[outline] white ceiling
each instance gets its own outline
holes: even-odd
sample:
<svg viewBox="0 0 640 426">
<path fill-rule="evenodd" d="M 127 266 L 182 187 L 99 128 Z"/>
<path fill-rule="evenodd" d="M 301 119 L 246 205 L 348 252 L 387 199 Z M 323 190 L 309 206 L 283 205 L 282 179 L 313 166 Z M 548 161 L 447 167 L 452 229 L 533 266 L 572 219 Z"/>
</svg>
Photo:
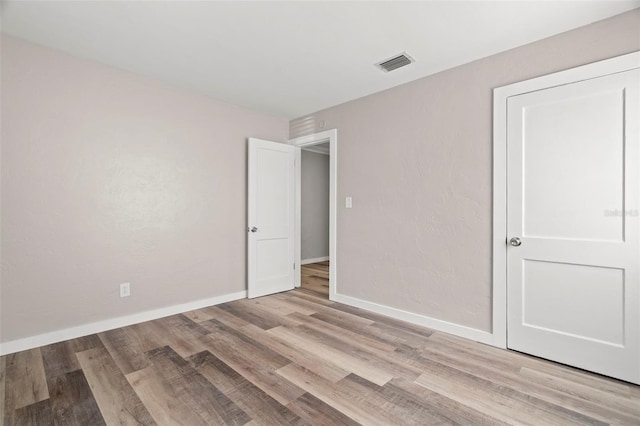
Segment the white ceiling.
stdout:
<svg viewBox="0 0 640 426">
<path fill-rule="evenodd" d="M 152 77 L 169 84 L 203 93 L 217 99 L 282 117 L 293 118 L 373 93 L 496 53 L 609 17 L 640 6 L 640 1 L 515 1 L 511 1 L 317 2 L 111 1 L 1 1 L 2 32 L 126 70 Z M 406 51 L 417 61 L 413 65 L 385 74 L 372 64 Z"/>
</svg>

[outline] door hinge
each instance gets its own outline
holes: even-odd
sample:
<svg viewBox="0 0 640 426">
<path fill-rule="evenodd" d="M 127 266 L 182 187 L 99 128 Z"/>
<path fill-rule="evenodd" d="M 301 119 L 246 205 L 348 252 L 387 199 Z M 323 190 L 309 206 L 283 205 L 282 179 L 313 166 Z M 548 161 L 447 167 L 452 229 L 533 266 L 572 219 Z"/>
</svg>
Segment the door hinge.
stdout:
<svg viewBox="0 0 640 426">
<path fill-rule="evenodd" d="M 293 268 L 295 271 L 295 261 L 293 264 Z"/>
</svg>

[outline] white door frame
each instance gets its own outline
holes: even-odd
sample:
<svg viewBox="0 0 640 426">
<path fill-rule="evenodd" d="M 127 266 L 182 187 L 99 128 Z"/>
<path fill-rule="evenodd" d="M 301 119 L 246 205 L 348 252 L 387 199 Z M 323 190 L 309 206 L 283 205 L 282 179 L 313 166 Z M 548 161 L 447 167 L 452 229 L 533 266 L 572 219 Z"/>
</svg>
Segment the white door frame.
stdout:
<svg viewBox="0 0 640 426">
<path fill-rule="evenodd" d="M 598 77 L 619 72 L 623 72 L 640 67 L 640 51 L 559 72 L 494 89 L 493 122 L 493 260 L 492 268 L 493 296 L 493 319 L 492 323 L 493 345 L 502 348 L 507 348 L 507 184 L 507 99 L 512 96 Z"/>
<path fill-rule="evenodd" d="M 301 148 L 328 142 L 330 146 L 329 201 L 329 259 L 330 263 L 329 270 L 329 300 L 335 300 L 337 285 L 337 266 L 336 259 L 337 235 L 337 128 L 289 140 L 289 144 L 293 145 L 299 148 L 296 154 L 296 202 L 295 249 L 295 265 L 296 269 L 295 278 L 295 283 L 296 287 L 300 287 L 301 267 Z"/>
</svg>

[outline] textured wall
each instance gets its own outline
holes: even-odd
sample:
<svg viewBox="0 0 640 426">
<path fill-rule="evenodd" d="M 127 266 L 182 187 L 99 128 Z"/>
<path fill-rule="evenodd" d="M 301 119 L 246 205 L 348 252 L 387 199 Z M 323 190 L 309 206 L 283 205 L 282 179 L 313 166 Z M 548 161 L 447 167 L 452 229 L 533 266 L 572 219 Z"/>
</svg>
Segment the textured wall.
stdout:
<svg viewBox="0 0 640 426">
<path fill-rule="evenodd" d="M 308 151 L 302 150 L 301 157 L 301 260 L 329 257 L 329 156 Z"/>
<path fill-rule="evenodd" d="M 338 197 L 341 201 L 347 194 L 353 196 L 353 209 L 345 210 L 343 202 L 338 203 L 337 291 L 342 294 L 485 331 L 491 331 L 492 88 L 631 52 L 640 49 L 640 9 L 471 63 L 370 96 L 350 102 L 292 121 L 290 137 L 295 137 L 329 128 L 338 128 Z"/>
<path fill-rule="evenodd" d="M 246 188 L 246 136 L 286 141 L 288 122 L 165 86 L 137 76 L 8 37 L 2 37 L 2 147 L 1 170 L 2 212 L 1 339 L 6 341 L 132 313 L 233 293 L 245 290 Z M 132 282 L 131 297 L 119 299 L 118 283 Z"/>
</svg>

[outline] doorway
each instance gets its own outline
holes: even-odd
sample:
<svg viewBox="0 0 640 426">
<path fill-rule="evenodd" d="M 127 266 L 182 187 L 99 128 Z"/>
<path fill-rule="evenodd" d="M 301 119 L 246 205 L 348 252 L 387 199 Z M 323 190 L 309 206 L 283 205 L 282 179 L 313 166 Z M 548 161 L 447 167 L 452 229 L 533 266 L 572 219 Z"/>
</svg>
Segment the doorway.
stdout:
<svg viewBox="0 0 640 426">
<path fill-rule="evenodd" d="M 337 245 L 336 237 L 337 211 L 337 130 L 333 129 L 290 140 L 290 144 L 299 148 L 296 159 L 296 183 L 296 275 L 295 279 L 296 287 L 301 287 L 303 273 L 307 277 L 316 275 L 316 284 L 320 284 L 323 274 L 322 270 L 328 268 L 328 300 L 335 300 L 337 281 L 336 249 Z M 303 272 L 302 257 L 302 168 L 302 149 L 318 151 L 322 149 L 328 153 L 329 159 L 329 204 L 328 208 L 329 234 L 329 253 L 328 266 L 326 265 L 327 259 L 310 259 L 317 260 L 315 268 L 307 267 Z M 321 262 L 325 262 L 324 266 Z"/>
<path fill-rule="evenodd" d="M 328 300 L 329 294 L 329 184 L 330 159 L 329 142 L 301 148 L 301 153 L 301 260 L 301 289 L 311 294 Z"/>
</svg>

